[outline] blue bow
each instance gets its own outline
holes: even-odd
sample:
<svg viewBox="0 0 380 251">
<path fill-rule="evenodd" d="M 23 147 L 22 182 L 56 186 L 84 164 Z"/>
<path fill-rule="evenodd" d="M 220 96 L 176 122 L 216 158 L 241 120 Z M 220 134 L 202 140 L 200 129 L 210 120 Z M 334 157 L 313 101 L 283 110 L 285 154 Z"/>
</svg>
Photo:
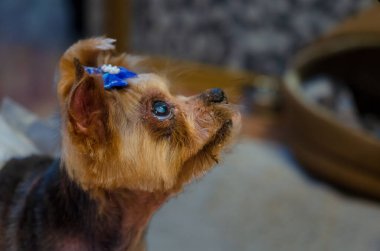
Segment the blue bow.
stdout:
<svg viewBox="0 0 380 251">
<path fill-rule="evenodd" d="M 106 67 L 110 67 L 114 69 L 108 70 L 103 67 L 84 67 L 87 73 L 92 74 L 102 74 L 102 76 L 104 84 L 104 88 L 107 89 L 124 87 L 128 85 L 127 79 L 136 77 L 138 75 L 137 74 L 123 67 L 110 66 L 110 65 L 106 66 L 105 64 Z M 114 71 L 118 71 L 115 74 Z"/>
</svg>

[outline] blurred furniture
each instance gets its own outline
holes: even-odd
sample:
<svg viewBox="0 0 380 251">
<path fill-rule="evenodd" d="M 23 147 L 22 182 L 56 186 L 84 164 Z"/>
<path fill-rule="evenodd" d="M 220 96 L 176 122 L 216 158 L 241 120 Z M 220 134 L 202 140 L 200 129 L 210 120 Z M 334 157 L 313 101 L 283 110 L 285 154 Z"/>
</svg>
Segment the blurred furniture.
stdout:
<svg viewBox="0 0 380 251">
<path fill-rule="evenodd" d="M 350 83 L 359 109 L 370 109 L 372 113 L 379 114 L 380 110 L 379 102 L 380 98 L 379 76 L 377 63 L 380 56 L 380 25 L 380 7 L 376 7 L 345 22 L 335 30 L 311 45 L 298 54 L 286 79 L 284 89 L 284 94 L 288 120 L 288 140 L 296 156 L 306 169 L 311 173 L 351 192 L 380 200 L 380 140 L 363 131 L 345 126 L 342 122 L 336 119 L 331 111 L 307 101 L 301 90 L 303 80 L 319 74 L 326 74 L 341 79 L 343 83 Z"/>
</svg>

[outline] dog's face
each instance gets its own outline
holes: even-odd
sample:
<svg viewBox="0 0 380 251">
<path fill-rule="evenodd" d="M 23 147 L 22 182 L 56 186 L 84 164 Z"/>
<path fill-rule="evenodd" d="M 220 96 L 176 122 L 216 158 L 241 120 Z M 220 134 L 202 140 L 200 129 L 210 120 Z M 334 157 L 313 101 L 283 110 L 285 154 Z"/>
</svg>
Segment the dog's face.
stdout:
<svg viewBox="0 0 380 251">
<path fill-rule="evenodd" d="M 155 74 L 140 74 L 136 77 L 128 80 L 129 86 L 118 89 L 104 90 L 102 76 L 90 75 L 83 70 L 81 65 L 76 64 L 76 77 L 66 97 L 61 97 L 64 116 L 64 161 L 71 176 L 86 188 L 103 188 L 107 189 L 124 188 L 148 191 L 166 191 L 172 189 L 179 189 L 186 183 L 208 171 L 218 159 L 221 151 L 236 133 L 239 127 L 240 115 L 233 106 L 229 105 L 223 92 L 219 89 L 213 89 L 192 97 L 174 96 L 169 92 L 167 80 L 162 78 Z M 62 79 L 61 84 L 66 82 Z"/>
</svg>

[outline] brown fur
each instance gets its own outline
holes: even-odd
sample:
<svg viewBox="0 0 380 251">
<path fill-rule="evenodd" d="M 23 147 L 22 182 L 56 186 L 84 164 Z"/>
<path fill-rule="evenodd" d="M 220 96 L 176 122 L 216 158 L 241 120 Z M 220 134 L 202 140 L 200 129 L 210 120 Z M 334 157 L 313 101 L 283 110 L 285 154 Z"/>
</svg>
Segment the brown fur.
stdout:
<svg viewBox="0 0 380 251">
<path fill-rule="evenodd" d="M 110 198 L 129 210 L 128 218 L 123 220 L 125 239 L 133 233 L 134 246 L 144 248 L 140 238 L 148 221 L 155 210 L 170 196 L 180 191 L 184 185 L 206 173 L 218 160 L 222 150 L 239 129 L 240 115 L 231 105 L 224 103 L 212 104 L 206 100 L 207 93 L 190 97 L 174 96 L 169 92 L 168 81 L 156 74 L 139 74 L 138 78 L 128 79 L 129 86 L 121 89 L 104 90 L 101 76 L 87 74 L 81 66 L 97 66 L 107 63 L 135 70 L 135 60 L 129 62 L 127 54 L 113 55 L 113 40 L 104 38 L 95 38 L 80 41 L 68 49 L 63 56 L 60 63 L 60 71 L 61 75 L 58 87 L 58 94 L 62 109 L 63 123 L 62 131 L 63 137 L 63 150 L 62 163 L 70 178 L 78 184 L 94 198 L 104 204 L 110 203 Z M 152 103 L 158 100 L 165 101 L 172 107 L 174 115 L 171 119 L 161 121 L 152 115 Z"/>
<path fill-rule="evenodd" d="M 109 39 L 101 38 L 80 41 L 67 50 L 62 58 L 60 66 L 61 76 L 58 93 L 62 104 L 64 118 L 63 137 L 64 161 L 67 167 L 76 166 L 75 170 L 68 170 L 71 177 L 76 180 L 85 188 L 105 188 L 109 189 L 122 188 L 147 191 L 166 191 L 174 188 L 180 188 L 194 177 L 198 177 L 205 173 L 219 157 L 221 150 L 237 130 L 239 122 L 239 114 L 228 105 L 224 104 L 212 105 L 207 105 L 200 96 L 186 97 L 177 97 L 170 94 L 167 81 L 155 74 L 140 74 L 138 78 L 128 80 L 131 84 L 123 89 L 105 91 L 102 87 L 102 79 L 98 76 L 89 76 L 86 72 L 79 73 L 79 79 L 75 80 L 77 68 L 73 62 L 76 57 L 83 65 L 92 66 L 108 63 L 124 66 L 133 70 L 133 65 L 128 65 L 128 56 L 112 56 L 111 52 L 113 47 Z M 155 100 L 163 100 L 170 104 L 174 107 L 174 119 L 167 121 L 159 121 L 152 116 L 150 109 L 151 103 Z M 75 112 L 75 105 L 80 107 L 75 100 L 78 89 L 83 89 L 83 95 L 78 97 L 86 108 Z M 224 123 L 230 124 L 221 137 L 216 135 L 219 129 L 223 127 Z M 86 94 L 92 96 L 87 98 L 93 102 L 83 100 Z M 83 116 L 87 120 L 83 122 L 78 116 Z M 188 164 L 192 167 L 185 168 Z"/>
</svg>

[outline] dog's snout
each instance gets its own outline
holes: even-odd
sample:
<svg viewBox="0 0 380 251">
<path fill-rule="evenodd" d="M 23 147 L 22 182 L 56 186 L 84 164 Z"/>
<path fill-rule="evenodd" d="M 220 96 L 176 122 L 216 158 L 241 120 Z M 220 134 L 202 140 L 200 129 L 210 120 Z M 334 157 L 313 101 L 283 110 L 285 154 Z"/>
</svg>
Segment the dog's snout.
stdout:
<svg viewBox="0 0 380 251">
<path fill-rule="evenodd" d="M 227 102 L 227 99 L 225 94 L 223 90 L 219 88 L 215 88 L 208 90 L 206 93 L 206 97 L 208 102 L 213 103 L 218 103 Z"/>
</svg>

